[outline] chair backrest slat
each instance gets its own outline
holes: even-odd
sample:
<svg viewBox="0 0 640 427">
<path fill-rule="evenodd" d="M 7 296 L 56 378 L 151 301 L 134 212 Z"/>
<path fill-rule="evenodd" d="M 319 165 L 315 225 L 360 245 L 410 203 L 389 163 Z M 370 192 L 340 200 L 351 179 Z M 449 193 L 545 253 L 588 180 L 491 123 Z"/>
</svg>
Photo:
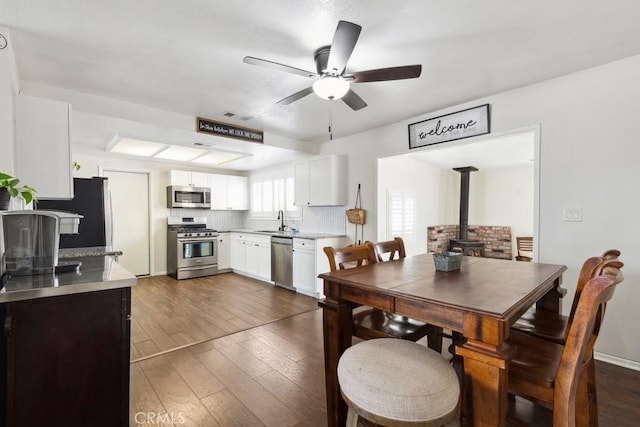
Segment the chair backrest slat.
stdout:
<svg viewBox="0 0 640 427">
<path fill-rule="evenodd" d="M 384 256 L 388 254 L 386 261 L 390 261 L 395 259 L 406 258 L 406 252 L 403 240 L 399 237 L 396 237 L 392 240 L 373 243 L 372 242 L 378 262 L 385 262 Z"/>
<path fill-rule="evenodd" d="M 518 255 L 521 255 L 521 252 L 533 252 L 533 237 L 525 236 L 527 237 L 516 237 Z"/>
<path fill-rule="evenodd" d="M 354 245 L 341 248 L 325 247 L 323 249 L 328 259 L 331 271 L 342 270 L 346 268 L 355 267 L 376 263 L 377 259 L 375 255 L 374 249 L 371 243 L 365 242 L 365 244 L 359 245 Z"/>
</svg>

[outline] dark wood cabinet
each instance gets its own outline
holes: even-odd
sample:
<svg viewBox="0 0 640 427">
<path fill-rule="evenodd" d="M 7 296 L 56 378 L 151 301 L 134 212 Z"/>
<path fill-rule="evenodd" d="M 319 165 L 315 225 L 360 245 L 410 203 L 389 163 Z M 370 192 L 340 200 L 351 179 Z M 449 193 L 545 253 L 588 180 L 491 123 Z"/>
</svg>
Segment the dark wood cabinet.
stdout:
<svg viewBox="0 0 640 427">
<path fill-rule="evenodd" d="M 0 359 L 2 364 L 3 424 L 9 427 L 45 425 L 54 426 L 127 426 L 129 407 L 129 380 L 131 288 L 123 288 L 10 302 L 1 305 L 3 325 L 2 345 Z"/>
</svg>

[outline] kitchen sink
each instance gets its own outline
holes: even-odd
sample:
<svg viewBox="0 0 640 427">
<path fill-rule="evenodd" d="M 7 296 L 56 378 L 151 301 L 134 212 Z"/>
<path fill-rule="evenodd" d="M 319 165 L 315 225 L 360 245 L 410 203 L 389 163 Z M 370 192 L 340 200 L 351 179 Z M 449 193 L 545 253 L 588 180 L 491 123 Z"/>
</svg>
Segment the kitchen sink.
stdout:
<svg viewBox="0 0 640 427">
<path fill-rule="evenodd" d="M 292 234 L 288 231 L 270 230 L 258 230 L 254 232 L 260 233 L 277 234 Z"/>
</svg>

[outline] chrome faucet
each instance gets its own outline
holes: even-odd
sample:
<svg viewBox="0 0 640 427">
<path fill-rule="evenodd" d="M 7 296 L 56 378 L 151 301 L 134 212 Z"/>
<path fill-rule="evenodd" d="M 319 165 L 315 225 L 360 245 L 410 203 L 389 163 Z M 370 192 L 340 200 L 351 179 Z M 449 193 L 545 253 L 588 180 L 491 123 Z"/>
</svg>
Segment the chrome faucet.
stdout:
<svg viewBox="0 0 640 427">
<path fill-rule="evenodd" d="M 281 224 L 278 230 L 281 231 L 285 231 L 286 225 L 285 227 L 284 220 L 284 212 L 283 210 L 279 210 L 277 219 L 280 220 L 281 220 Z"/>
</svg>

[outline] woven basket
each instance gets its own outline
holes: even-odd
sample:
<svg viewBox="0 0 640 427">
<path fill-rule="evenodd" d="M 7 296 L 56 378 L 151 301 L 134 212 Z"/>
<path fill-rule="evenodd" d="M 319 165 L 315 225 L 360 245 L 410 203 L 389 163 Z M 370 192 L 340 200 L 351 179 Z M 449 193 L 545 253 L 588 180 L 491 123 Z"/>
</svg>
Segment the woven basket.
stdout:
<svg viewBox="0 0 640 427">
<path fill-rule="evenodd" d="M 439 271 L 446 271 L 444 272 L 459 270 L 464 256 L 460 253 L 449 252 L 445 254 L 433 254 L 434 261 L 436 270 Z"/>
<path fill-rule="evenodd" d="M 355 208 L 353 209 L 349 209 L 346 211 L 348 222 L 354 224 L 363 224 L 365 223 L 366 215 L 366 211 L 363 209 L 359 208 Z"/>
</svg>

